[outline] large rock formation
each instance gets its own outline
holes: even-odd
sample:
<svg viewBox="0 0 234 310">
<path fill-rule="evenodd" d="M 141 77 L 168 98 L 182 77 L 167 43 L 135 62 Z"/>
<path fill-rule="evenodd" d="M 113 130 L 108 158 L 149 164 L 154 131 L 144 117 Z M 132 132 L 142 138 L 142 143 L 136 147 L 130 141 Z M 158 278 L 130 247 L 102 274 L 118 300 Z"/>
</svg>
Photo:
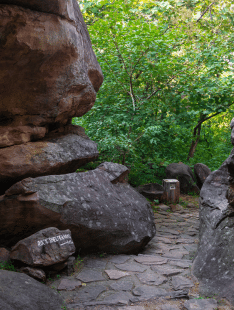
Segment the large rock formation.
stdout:
<svg viewBox="0 0 234 310">
<path fill-rule="evenodd" d="M 2 246 L 10 246 L 22 239 L 38 231 L 47 227 L 56 227 L 60 229 L 70 229 L 72 233 L 72 238 L 78 251 L 91 252 L 96 251 L 122 253 L 137 253 L 154 237 L 155 231 L 154 216 L 150 205 L 145 198 L 136 191 L 129 185 L 125 183 L 121 183 L 113 184 L 120 175 L 120 174 L 113 178 L 111 183 L 109 174 L 98 167 L 96 170 L 82 173 L 73 173 L 64 175 L 39 177 L 34 179 L 30 178 L 24 180 L 12 186 L 0 200 L 0 240 Z"/>
<path fill-rule="evenodd" d="M 233 185 L 234 169 L 234 149 L 228 158 L 217 171 L 212 172 L 207 178 L 202 187 L 200 197 L 200 225 L 199 248 L 193 266 L 193 273 L 201 282 L 200 289 L 205 294 L 217 294 L 227 298 L 234 302 L 234 229 Z"/>
<path fill-rule="evenodd" d="M 196 178 L 198 188 L 201 189 L 207 177 L 210 175 L 211 171 L 207 165 L 200 163 L 198 163 L 194 165 L 194 171 Z"/>
<path fill-rule="evenodd" d="M 54 174 L 60 174 L 73 172 L 82 165 L 97 158 L 98 154 L 96 144 L 89 140 L 80 127 L 70 126 L 72 117 L 81 116 L 90 110 L 95 101 L 96 93 L 102 84 L 103 76 L 99 65 L 93 52 L 88 32 L 76 0 L 0 0 L 0 92 L 1 96 L 0 101 L 0 195 L 13 184 L 25 178 Z"/>
<path fill-rule="evenodd" d="M 75 116 L 81 116 L 91 109 L 95 101 L 96 93 L 101 85 L 103 80 L 102 72 L 93 52 L 88 32 L 76 0 L 0 0 L 0 65 L 1 69 L 0 82 L 1 103 L 0 108 L 0 125 L 15 128 L 19 126 L 44 127 L 48 130 L 68 123 Z"/>
<path fill-rule="evenodd" d="M 194 192 L 198 194 L 199 194 L 200 190 L 196 184 L 194 176 L 192 171 L 190 167 L 181 162 L 179 163 L 175 163 L 169 164 L 166 168 L 166 178 L 169 179 L 175 179 L 179 180 L 180 184 L 180 189 L 182 193 L 187 194 L 190 192 Z"/>
<path fill-rule="evenodd" d="M 63 309 L 65 304 L 62 299 L 60 295 L 56 291 L 51 289 L 47 286 L 41 283 L 22 273 L 8 271 L 4 270 L 0 270 L 0 309 L 9 310 L 56 310 Z"/>
</svg>

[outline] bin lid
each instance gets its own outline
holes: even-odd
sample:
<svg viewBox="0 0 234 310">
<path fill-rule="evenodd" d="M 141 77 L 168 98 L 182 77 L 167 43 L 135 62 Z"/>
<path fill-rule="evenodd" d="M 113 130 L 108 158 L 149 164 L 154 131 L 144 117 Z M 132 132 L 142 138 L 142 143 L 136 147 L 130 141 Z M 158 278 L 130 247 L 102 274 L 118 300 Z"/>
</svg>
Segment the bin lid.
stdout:
<svg viewBox="0 0 234 310">
<path fill-rule="evenodd" d="M 164 182 L 169 183 L 175 183 L 180 182 L 178 180 L 174 179 L 163 179 Z"/>
</svg>

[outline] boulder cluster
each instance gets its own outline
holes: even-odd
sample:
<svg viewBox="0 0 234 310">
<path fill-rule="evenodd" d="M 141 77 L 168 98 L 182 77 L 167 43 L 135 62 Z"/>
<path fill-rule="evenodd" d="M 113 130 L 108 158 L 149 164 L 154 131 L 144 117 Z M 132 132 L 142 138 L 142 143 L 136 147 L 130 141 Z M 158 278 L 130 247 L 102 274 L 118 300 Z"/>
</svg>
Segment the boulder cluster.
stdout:
<svg viewBox="0 0 234 310">
<path fill-rule="evenodd" d="M 26 273 L 35 272 L 29 269 L 33 267 L 42 268 L 49 266 L 63 269 L 72 253 L 106 252 L 123 253 L 137 253 L 155 236 L 155 227 L 153 213 L 147 200 L 128 184 L 126 178 L 129 172 L 127 168 L 121 165 L 110 163 L 104 163 L 92 171 L 76 173 L 78 168 L 98 157 L 97 144 L 88 138 L 83 128 L 71 124 L 72 118 L 81 116 L 88 112 L 95 103 L 96 95 L 103 81 L 103 75 L 92 48 L 88 32 L 76 0 L 0 0 L 0 119 L 0 254 L 5 257 L 8 250 L 11 259 L 22 262 Z"/>
</svg>

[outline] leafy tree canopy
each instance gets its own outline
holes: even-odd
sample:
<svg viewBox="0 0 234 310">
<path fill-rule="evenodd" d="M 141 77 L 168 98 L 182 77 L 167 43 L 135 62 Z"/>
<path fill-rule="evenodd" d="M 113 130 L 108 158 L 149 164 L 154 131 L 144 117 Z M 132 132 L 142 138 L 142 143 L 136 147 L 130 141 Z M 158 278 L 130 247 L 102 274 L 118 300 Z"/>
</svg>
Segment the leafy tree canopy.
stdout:
<svg viewBox="0 0 234 310">
<path fill-rule="evenodd" d="M 136 185 L 162 179 L 164 168 L 168 163 L 181 161 L 191 165 L 197 162 L 203 162 L 213 169 L 217 169 L 231 150 L 229 126 L 233 110 L 234 77 L 233 73 L 234 39 L 233 27 L 234 23 L 234 6 L 231 1 L 187 0 L 181 1 L 177 0 L 161 1 L 146 0 L 138 1 L 131 0 L 95 1 L 84 0 L 79 2 L 89 31 L 95 52 L 104 74 L 105 81 L 98 94 L 96 103 L 92 110 L 83 117 L 74 119 L 75 123 L 85 127 L 90 138 L 98 142 L 101 155 L 100 159 L 123 163 L 131 167 L 131 182 Z M 153 163 L 154 169 L 150 169 L 148 163 Z"/>
</svg>

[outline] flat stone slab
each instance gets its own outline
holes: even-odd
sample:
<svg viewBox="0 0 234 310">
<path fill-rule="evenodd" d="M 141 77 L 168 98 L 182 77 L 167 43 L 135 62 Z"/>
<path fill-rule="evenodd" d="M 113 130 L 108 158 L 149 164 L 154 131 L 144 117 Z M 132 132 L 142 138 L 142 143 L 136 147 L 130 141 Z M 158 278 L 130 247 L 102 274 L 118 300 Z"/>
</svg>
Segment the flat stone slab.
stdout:
<svg viewBox="0 0 234 310">
<path fill-rule="evenodd" d="M 167 232 L 173 235 L 180 235 L 180 233 L 178 231 L 174 230 L 167 229 Z"/>
<path fill-rule="evenodd" d="M 131 256 L 125 255 L 115 255 L 117 256 L 113 256 L 109 261 L 113 263 L 119 264 L 123 264 L 124 263 L 131 258 Z"/>
<path fill-rule="evenodd" d="M 128 305 L 130 298 L 132 298 L 132 296 L 130 293 L 126 292 L 118 292 L 113 294 L 112 294 L 104 298 L 102 301 L 88 302 L 85 303 L 85 306 L 89 306 L 104 305 L 116 305 L 114 306 Z"/>
<path fill-rule="evenodd" d="M 185 243 L 189 244 L 194 243 L 194 240 L 190 239 L 180 238 L 181 239 L 177 239 L 175 242 L 175 243 L 180 244 L 180 243 L 187 244 Z"/>
<path fill-rule="evenodd" d="M 81 281 L 86 283 L 90 282 L 101 281 L 106 279 L 103 276 L 101 271 L 91 270 L 84 268 L 78 275 L 76 278 Z"/>
<path fill-rule="evenodd" d="M 189 262 L 181 260 L 175 261 L 177 260 L 173 261 L 173 260 L 168 262 L 170 263 L 168 264 L 180 267 L 185 269 L 186 268 L 190 268 L 188 267 L 192 266 L 192 262 Z"/>
<path fill-rule="evenodd" d="M 154 239 L 156 239 L 156 242 L 157 240 L 167 244 L 175 244 L 175 240 L 173 240 L 163 237 L 157 237 L 155 238 L 151 240 L 154 241 Z"/>
<path fill-rule="evenodd" d="M 167 259 L 160 257 L 162 256 L 148 255 L 140 255 L 142 256 L 138 256 L 135 258 L 133 259 L 139 263 L 147 265 L 159 265 L 167 263 Z"/>
<path fill-rule="evenodd" d="M 106 273 L 111 280 L 116 280 L 126 276 L 130 276 L 130 274 L 129 273 L 117 270 L 105 270 Z"/>
<path fill-rule="evenodd" d="M 184 253 L 180 251 L 173 250 L 171 251 L 165 252 L 163 255 L 163 257 L 172 258 L 182 259 L 184 255 Z"/>
<path fill-rule="evenodd" d="M 82 285 L 82 283 L 80 281 L 76 280 L 66 279 L 62 279 L 58 287 L 58 290 L 63 290 L 70 291 L 74 290 L 78 287 L 81 287 Z"/>
<path fill-rule="evenodd" d="M 152 270 L 164 276 L 174 276 L 179 274 L 184 271 L 183 269 L 179 269 L 166 267 L 162 266 L 158 267 L 153 267 L 155 266 L 151 267 Z"/>
<path fill-rule="evenodd" d="M 159 307 L 161 308 L 159 309 L 164 310 L 180 310 L 178 306 L 174 305 L 166 304 Z"/>
<path fill-rule="evenodd" d="M 77 306 L 79 306 L 87 302 L 90 302 L 96 300 L 96 299 L 100 294 L 106 290 L 106 289 L 104 286 L 100 285 L 95 285 L 97 286 L 81 287 L 83 288 L 79 289 L 79 292 L 74 299 L 74 303 L 69 305 L 70 307 L 71 305 L 74 309 Z"/>
<path fill-rule="evenodd" d="M 123 307 L 117 309 L 119 310 L 145 310 L 145 308 L 141 306 L 126 306 L 128 307 Z"/>
<path fill-rule="evenodd" d="M 189 288 L 194 286 L 193 282 L 187 278 L 186 278 L 182 276 L 174 276 L 172 279 L 172 284 L 175 290 L 182 290 L 186 288 Z"/>
<path fill-rule="evenodd" d="M 131 291 L 133 287 L 133 283 L 131 281 L 127 280 L 120 280 L 122 281 L 118 281 L 110 285 L 110 287 L 112 290 L 119 291 Z"/>
<path fill-rule="evenodd" d="M 124 271 L 137 272 L 143 272 L 148 268 L 146 267 L 134 262 L 128 262 L 130 263 L 120 264 L 115 264 L 115 266 L 119 269 Z"/>
<path fill-rule="evenodd" d="M 185 309 L 190 310 L 213 310 L 217 309 L 217 301 L 213 299 L 193 299 L 185 302 L 184 305 Z"/>
<path fill-rule="evenodd" d="M 144 300 L 148 300 L 154 298 L 162 297 L 170 295 L 165 289 L 157 288 L 153 286 L 144 285 L 142 286 L 136 287 L 133 291 L 133 295 L 136 296 L 138 301 Z"/>
<path fill-rule="evenodd" d="M 153 272 L 144 272 L 146 273 L 136 274 L 136 275 L 141 282 L 148 285 L 153 285 L 157 286 L 162 284 L 166 282 L 167 282 L 167 278 L 161 275 L 159 275 Z"/>
<path fill-rule="evenodd" d="M 84 266 L 88 268 L 96 268 L 105 269 L 107 262 L 107 261 L 100 259 L 92 258 L 94 259 L 89 259 L 84 262 Z"/>
</svg>

